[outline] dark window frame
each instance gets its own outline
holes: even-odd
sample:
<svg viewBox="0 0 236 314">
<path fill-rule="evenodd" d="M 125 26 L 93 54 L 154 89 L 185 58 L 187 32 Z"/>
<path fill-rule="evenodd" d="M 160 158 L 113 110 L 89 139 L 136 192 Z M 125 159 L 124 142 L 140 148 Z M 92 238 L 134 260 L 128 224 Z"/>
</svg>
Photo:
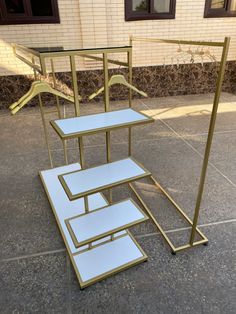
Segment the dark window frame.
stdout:
<svg viewBox="0 0 236 314">
<path fill-rule="evenodd" d="M 207 18 L 211 18 L 228 17 L 236 17 L 236 11 L 231 11 L 230 9 L 232 0 L 225 0 L 224 8 L 214 9 L 211 8 L 212 0 L 206 0 L 205 6 L 204 17 Z"/>
<path fill-rule="evenodd" d="M 125 21 L 130 21 L 145 20 L 164 19 L 175 19 L 176 4 L 176 0 L 170 0 L 170 11 L 166 13 L 158 13 L 154 12 L 153 7 L 154 9 L 154 0 L 148 0 L 148 11 L 150 12 L 146 12 L 138 11 L 136 12 L 132 10 L 132 1 L 130 0 L 125 0 Z"/>
<path fill-rule="evenodd" d="M 48 0 L 51 1 L 52 9 L 52 16 L 35 16 L 32 14 L 31 5 L 29 0 L 23 0 L 24 7 L 25 11 L 25 13 L 21 14 L 20 13 L 14 14 L 8 14 L 6 6 L 5 1 L 0 0 L 0 25 L 5 25 L 26 24 L 39 24 L 48 23 L 46 24 L 55 23 L 60 23 L 59 11 L 58 6 L 58 0 Z"/>
</svg>

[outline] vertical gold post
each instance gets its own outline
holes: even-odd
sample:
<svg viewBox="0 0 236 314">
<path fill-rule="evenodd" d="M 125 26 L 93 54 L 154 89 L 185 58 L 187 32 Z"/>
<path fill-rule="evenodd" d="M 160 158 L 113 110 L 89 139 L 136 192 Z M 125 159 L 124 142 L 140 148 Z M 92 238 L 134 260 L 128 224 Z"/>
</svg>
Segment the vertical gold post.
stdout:
<svg viewBox="0 0 236 314">
<path fill-rule="evenodd" d="M 51 167 L 52 168 L 53 168 L 53 164 L 51 152 L 49 142 L 48 131 L 47 127 L 44 113 L 42 100 L 41 95 L 40 93 L 38 96 L 40 108 L 41 117 L 43 125 L 44 132 L 46 144 L 48 152 L 49 159 Z M 34 69 L 34 78 L 36 81 L 37 77 L 36 70 Z M 32 59 L 32 63 L 35 64 L 35 60 L 33 56 Z"/>
<path fill-rule="evenodd" d="M 220 67 L 219 74 L 217 82 L 217 86 L 214 99 L 213 106 L 210 123 L 209 128 L 208 136 L 206 145 L 204 158 L 203 163 L 200 180 L 195 210 L 192 229 L 190 239 L 190 245 L 192 246 L 194 241 L 197 225 L 200 208 L 203 192 L 206 175 L 209 158 L 211 147 L 216 119 L 218 107 L 219 103 L 224 76 L 227 59 L 229 47 L 230 39 L 229 37 L 226 37 L 224 43 Z"/>
<path fill-rule="evenodd" d="M 53 168 L 53 164 L 50 148 L 48 136 L 48 131 L 45 118 L 43 109 L 43 105 L 41 95 L 40 93 L 38 97 L 39 99 L 39 101 L 41 116 L 43 124 L 44 131 L 45 135 L 46 144 L 47 146 L 48 154 L 50 162 L 51 168 Z"/>
<path fill-rule="evenodd" d="M 53 80 L 53 85 L 55 89 L 56 86 L 56 80 L 54 64 L 52 57 L 50 60 L 51 64 L 51 68 Z M 65 163 L 68 164 L 68 159 L 67 148 L 67 144 L 66 140 L 62 140 L 63 148 L 64 153 Z M 60 119 L 62 118 L 61 114 L 60 107 L 59 97 L 57 96 L 55 96 L 56 100 L 57 110 L 58 114 L 58 118 Z"/>
<path fill-rule="evenodd" d="M 129 50 L 127 53 L 128 62 L 129 66 L 129 82 L 132 86 L 132 50 Z M 132 130 L 130 126 L 129 130 L 128 147 L 128 155 L 131 156 L 132 152 Z M 133 90 L 129 89 L 129 106 L 131 109 L 132 105 L 132 91 Z"/>
<path fill-rule="evenodd" d="M 76 116 L 79 116 L 80 114 L 79 102 L 78 93 L 78 87 L 76 69 L 75 60 L 75 56 L 71 54 L 70 59 L 71 70 L 72 80 L 72 84 L 73 88 L 74 98 L 75 104 L 74 102 L 75 108 L 75 112 Z M 82 170 L 84 166 L 83 143 L 82 138 L 79 138 L 78 143 L 79 141 L 79 145 L 80 159 Z"/>
<path fill-rule="evenodd" d="M 75 108 L 75 112 L 76 116 L 79 116 L 80 114 L 79 102 L 78 93 L 78 88 L 77 77 L 75 61 L 75 56 L 71 54 L 70 59 L 71 72 L 72 78 L 72 84 L 73 88 L 74 98 L 75 104 L 74 102 Z"/>
<path fill-rule="evenodd" d="M 109 96 L 109 88 L 108 83 L 109 79 L 108 66 L 108 62 L 107 53 L 103 53 L 103 62 L 104 80 L 104 94 L 105 112 L 110 111 Z M 111 145 L 110 132 L 106 132 L 106 145 L 107 157 L 107 161 L 108 163 L 111 162 Z M 109 193 L 109 201 L 112 202 L 112 191 L 110 188 Z"/>
<path fill-rule="evenodd" d="M 74 95 L 75 104 L 74 102 L 75 108 L 75 112 L 76 116 L 79 116 L 80 114 L 79 102 L 78 93 L 78 88 L 77 77 L 75 61 L 75 56 L 71 54 L 70 59 L 71 71 L 72 79 L 72 83 Z M 79 146 L 80 158 L 81 168 L 84 169 L 85 167 L 84 152 L 83 139 L 81 136 L 78 140 Z M 87 195 L 84 199 L 85 212 L 88 212 L 89 210 L 88 198 Z"/>
</svg>

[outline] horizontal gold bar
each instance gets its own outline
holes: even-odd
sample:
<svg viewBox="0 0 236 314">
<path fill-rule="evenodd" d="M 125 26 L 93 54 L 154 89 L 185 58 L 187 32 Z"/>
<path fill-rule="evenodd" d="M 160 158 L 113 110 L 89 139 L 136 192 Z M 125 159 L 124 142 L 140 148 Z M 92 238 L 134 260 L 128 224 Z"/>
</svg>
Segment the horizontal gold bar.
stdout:
<svg viewBox="0 0 236 314">
<path fill-rule="evenodd" d="M 153 38 L 137 37 L 132 37 L 131 35 L 131 42 L 134 41 L 151 42 L 162 43 L 173 44 L 192 45 L 209 46 L 222 47 L 224 46 L 224 42 L 213 42 L 201 41 L 183 40 L 174 40 Z"/>
<path fill-rule="evenodd" d="M 208 243 L 208 239 L 204 239 L 197 241 L 192 244 L 193 245 L 189 244 L 188 244 L 178 247 L 175 248 L 174 253 L 176 253 L 192 247 L 198 246 L 199 245 L 206 244 Z"/>
<path fill-rule="evenodd" d="M 119 65 L 124 66 L 128 66 L 128 63 L 126 62 L 122 62 L 117 60 L 107 59 L 108 63 Z M 79 56 L 88 58 L 93 59 L 99 61 L 103 61 L 103 58 L 101 57 L 93 56 L 85 54 L 79 54 Z"/>
<path fill-rule="evenodd" d="M 43 74 L 43 72 L 40 67 L 32 63 L 28 60 L 17 53 L 15 53 L 15 56 L 26 64 L 30 66 L 31 68 L 35 70 L 41 74 Z"/>
</svg>

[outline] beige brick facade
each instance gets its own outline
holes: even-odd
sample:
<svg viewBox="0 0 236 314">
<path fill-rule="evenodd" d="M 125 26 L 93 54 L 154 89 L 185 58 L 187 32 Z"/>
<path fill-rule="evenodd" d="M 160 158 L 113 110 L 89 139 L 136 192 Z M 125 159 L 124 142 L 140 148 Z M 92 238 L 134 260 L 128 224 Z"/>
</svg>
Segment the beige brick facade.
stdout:
<svg viewBox="0 0 236 314">
<path fill-rule="evenodd" d="M 205 2 L 205 0 L 190 1 L 188 0 L 176 0 L 176 18 L 172 20 L 154 20 L 125 22 L 124 17 L 124 0 L 58 0 L 61 23 L 57 24 L 5 25 L 0 25 L 0 75 L 27 74 L 32 72 L 22 62 L 14 58 L 11 47 L 9 43 L 14 42 L 33 47 L 36 46 L 64 46 L 68 48 L 73 47 L 96 47 L 110 45 L 124 45 L 128 44 L 129 35 L 165 38 L 181 39 L 204 40 L 223 40 L 224 36 L 230 36 L 232 39 L 229 57 L 229 60 L 236 60 L 236 17 L 226 18 L 203 18 Z M 134 66 L 145 65 L 171 63 L 171 57 L 175 55 L 176 47 L 161 45 L 141 45 L 137 43 L 134 46 Z M 97 63 L 93 61 L 80 59 L 79 66 L 81 70 L 94 68 L 98 68 Z M 64 71 L 68 69 L 68 64 L 62 60 L 58 60 L 56 67 L 56 71 Z M 216 50 L 211 52 L 219 56 Z"/>
</svg>

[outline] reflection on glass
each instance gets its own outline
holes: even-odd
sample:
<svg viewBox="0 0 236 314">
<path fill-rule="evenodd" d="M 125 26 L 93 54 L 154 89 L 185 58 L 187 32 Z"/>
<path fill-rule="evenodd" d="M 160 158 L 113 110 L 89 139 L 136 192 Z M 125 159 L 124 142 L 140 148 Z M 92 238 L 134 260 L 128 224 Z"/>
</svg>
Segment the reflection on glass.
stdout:
<svg viewBox="0 0 236 314">
<path fill-rule="evenodd" d="M 31 4 L 31 7 L 33 16 L 52 16 L 53 14 L 51 2 L 51 0 L 30 0 Z"/>
<path fill-rule="evenodd" d="M 147 1 L 145 0 L 132 0 L 132 10 L 135 11 L 147 11 Z"/>
<path fill-rule="evenodd" d="M 211 4 L 211 8 L 213 9 L 217 9 L 224 8 L 225 6 L 225 1 L 223 0 L 212 0 Z"/>
<path fill-rule="evenodd" d="M 12 14 L 23 14 L 25 12 L 24 9 L 23 0 L 5 0 L 6 7 L 7 11 L 7 13 Z"/>
<path fill-rule="evenodd" d="M 170 0 L 154 0 L 154 11 L 158 13 L 168 13 L 170 10 Z"/>
<path fill-rule="evenodd" d="M 230 11 L 231 10 L 232 11 L 236 11 L 236 0 L 232 0 L 231 3 Z"/>
</svg>

